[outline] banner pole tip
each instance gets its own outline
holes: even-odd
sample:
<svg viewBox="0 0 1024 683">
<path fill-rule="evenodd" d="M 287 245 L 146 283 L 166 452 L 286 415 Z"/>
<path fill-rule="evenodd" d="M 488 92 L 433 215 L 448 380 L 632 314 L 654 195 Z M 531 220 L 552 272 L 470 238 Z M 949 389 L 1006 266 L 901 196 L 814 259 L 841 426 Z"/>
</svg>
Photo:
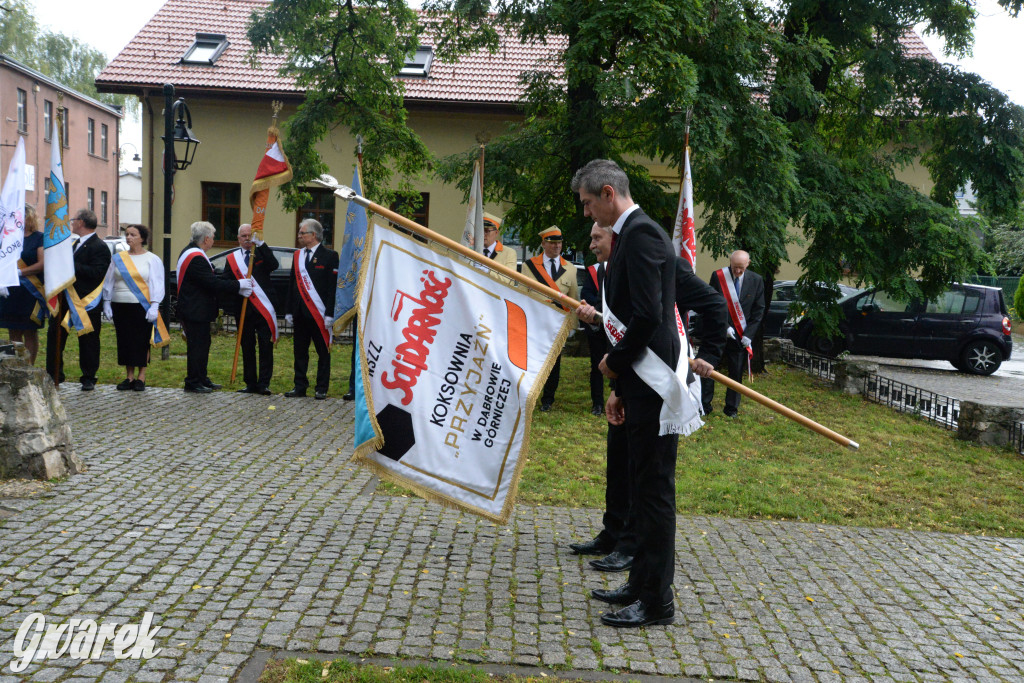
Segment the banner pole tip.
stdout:
<svg viewBox="0 0 1024 683">
<path fill-rule="evenodd" d="M 848 444 L 849 448 L 853 450 L 859 450 L 859 445 L 856 441 L 850 440 Z"/>
</svg>

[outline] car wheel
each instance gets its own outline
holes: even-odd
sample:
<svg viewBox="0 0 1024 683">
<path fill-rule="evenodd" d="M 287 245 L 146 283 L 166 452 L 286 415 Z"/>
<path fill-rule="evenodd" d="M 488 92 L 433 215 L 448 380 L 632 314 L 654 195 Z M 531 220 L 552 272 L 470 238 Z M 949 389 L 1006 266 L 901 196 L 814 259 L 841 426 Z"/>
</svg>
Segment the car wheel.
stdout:
<svg viewBox="0 0 1024 683">
<path fill-rule="evenodd" d="M 971 374 L 982 375 L 990 375 L 997 370 L 1002 361 L 1002 354 L 998 347 L 990 341 L 981 340 L 972 342 L 965 347 L 960 358 L 964 371 Z"/>
<path fill-rule="evenodd" d="M 813 353 L 825 356 L 832 357 L 837 356 L 845 350 L 845 340 L 840 337 L 824 337 L 812 333 L 808 338 L 806 348 Z"/>
</svg>

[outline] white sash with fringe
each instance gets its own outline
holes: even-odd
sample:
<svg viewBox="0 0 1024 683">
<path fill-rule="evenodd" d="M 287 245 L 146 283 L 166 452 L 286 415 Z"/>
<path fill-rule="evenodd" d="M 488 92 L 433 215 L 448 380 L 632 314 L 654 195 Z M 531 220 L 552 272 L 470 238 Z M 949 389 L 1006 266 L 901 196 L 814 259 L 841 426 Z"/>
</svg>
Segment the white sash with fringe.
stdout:
<svg viewBox="0 0 1024 683">
<path fill-rule="evenodd" d="M 271 332 L 272 341 L 277 342 L 278 332 L 276 320 L 276 311 L 269 297 L 253 276 L 251 277 L 252 292 L 249 298 L 250 303 L 267 323 Z M 228 259 L 233 273 L 237 279 L 242 280 L 248 276 L 248 267 L 245 263 L 244 258 L 246 251 L 241 248 L 231 253 Z M 255 258 L 254 251 L 251 258 Z"/>
<path fill-rule="evenodd" d="M 696 402 L 687 385 L 688 363 L 688 340 L 681 334 L 681 349 L 675 370 L 647 347 L 633 363 L 632 368 L 643 381 L 662 398 L 663 402 L 659 417 L 660 426 L 659 435 L 678 434 L 688 436 L 704 425 L 700 417 L 699 397 Z M 612 312 L 605 299 L 605 294 L 602 289 L 602 305 L 603 327 L 612 346 L 625 335 L 626 327 Z M 677 332 L 682 322 L 676 310 Z"/>
</svg>

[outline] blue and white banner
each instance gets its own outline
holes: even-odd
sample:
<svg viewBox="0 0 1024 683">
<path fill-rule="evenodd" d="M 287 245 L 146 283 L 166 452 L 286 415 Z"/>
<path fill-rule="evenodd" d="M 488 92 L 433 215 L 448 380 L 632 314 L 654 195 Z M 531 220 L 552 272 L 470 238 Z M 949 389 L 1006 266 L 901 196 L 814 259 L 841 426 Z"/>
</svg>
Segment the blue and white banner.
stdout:
<svg viewBox="0 0 1024 683">
<path fill-rule="evenodd" d="M 345 221 L 344 242 L 340 252 L 336 296 L 333 314 L 334 320 L 334 331 L 339 334 L 350 322 L 356 311 L 357 286 L 367 239 L 368 219 L 366 208 L 354 201 L 350 201 L 345 212 Z M 353 174 L 352 188 L 357 194 L 362 195 L 360 172 L 358 165 Z"/>
<path fill-rule="evenodd" d="M 543 384 L 577 318 L 526 287 L 510 287 L 507 282 L 389 228 L 373 225 L 360 278 L 358 345 L 362 383 L 356 390 L 355 455 L 384 478 L 408 487 L 421 496 L 504 523 L 511 513 L 521 469 L 528 447 L 532 410 Z"/>
<path fill-rule="evenodd" d="M 20 135 L 11 161 L 5 182 L 0 193 L 0 286 L 8 287 L 19 286 L 20 282 L 18 264 L 24 244 L 24 212 L 27 176 L 25 166 L 26 158 L 24 140 Z"/>
</svg>

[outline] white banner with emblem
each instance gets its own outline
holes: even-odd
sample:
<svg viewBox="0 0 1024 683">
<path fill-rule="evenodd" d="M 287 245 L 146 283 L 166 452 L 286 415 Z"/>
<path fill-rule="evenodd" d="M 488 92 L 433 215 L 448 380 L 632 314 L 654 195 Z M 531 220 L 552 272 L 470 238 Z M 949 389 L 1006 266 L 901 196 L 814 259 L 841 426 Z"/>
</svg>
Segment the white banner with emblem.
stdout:
<svg viewBox="0 0 1024 683">
<path fill-rule="evenodd" d="M 528 446 L 532 411 L 546 377 L 577 319 L 540 295 L 471 267 L 464 258 L 445 254 L 394 230 L 374 225 L 360 276 L 359 313 L 359 364 L 363 382 L 356 392 L 356 456 L 382 477 L 408 487 L 421 496 L 504 523 L 511 513 L 520 473 Z"/>
</svg>

